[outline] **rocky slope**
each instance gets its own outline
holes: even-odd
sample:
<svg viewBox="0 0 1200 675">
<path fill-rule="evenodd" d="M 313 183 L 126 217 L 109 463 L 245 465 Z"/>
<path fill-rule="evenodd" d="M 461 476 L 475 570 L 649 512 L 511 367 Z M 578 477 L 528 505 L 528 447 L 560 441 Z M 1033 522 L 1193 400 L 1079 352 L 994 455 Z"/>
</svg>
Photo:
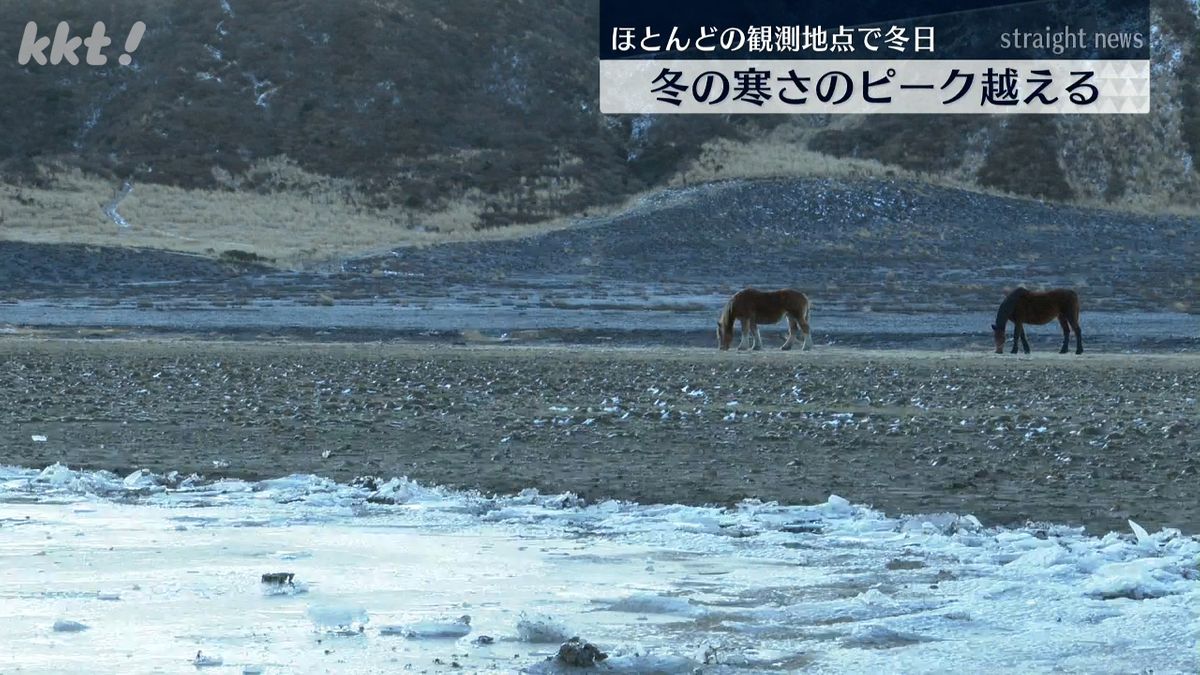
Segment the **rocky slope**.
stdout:
<svg viewBox="0 0 1200 675">
<path fill-rule="evenodd" d="M 1196 207 L 1200 185 L 1194 154 L 1200 150 L 1200 93 L 1197 5 L 1190 0 L 1154 0 L 1152 114 L 1144 116 L 972 117 L 873 116 L 836 118 L 604 117 L 597 110 L 595 1 L 529 0 L 498 5 L 427 0 L 352 0 L 327 4 L 286 0 L 205 0 L 167 6 L 154 0 L 90 1 L 47 0 L 32 8 L 26 2 L 0 5 L 0 41 L 18 45 L 24 22 L 68 20 L 79 29 L 103 18 L 118 44 L 135 19 L 150 27 L 131 67 L 21 67 L 13 63 L 1 68 L 0 172 L 10 185 L 53 187 L 65 173 L 174 185 L 205 192 L 205 199 L 220 200 L 220 192 L 284 193 L 319 203 L 315 195 L 344 199 L 355 211 L 408 208 L 396 231 L 423 227 L 421 214 L 444 210 L 469 196 L 473 206 L 464 218 L 472 228 L 527 223 L 603 205 L 661 186 L 700 163 L 717 179 L 756 174 L 752 159 L 765 132 L 782 127 L 795 129 L 779 152 L 816 152 L 828 157 L 872 160 L 880 175 L 889 170 L 1055 200 L 1097 201 L 1156 210 Z M 705 145 L 727 138 L 745 150 L 738 158 L 703 152 Z M 9 222 L 35 217 L 15 207 L 0 209 Z M 49 215 L 58 205 L 45 202 L 34 213 Z M 5 198 L 19 200 L 21 194 L 5 189 Z M 170 220 L 158 212 L 143 219 Z"/>
</svg>

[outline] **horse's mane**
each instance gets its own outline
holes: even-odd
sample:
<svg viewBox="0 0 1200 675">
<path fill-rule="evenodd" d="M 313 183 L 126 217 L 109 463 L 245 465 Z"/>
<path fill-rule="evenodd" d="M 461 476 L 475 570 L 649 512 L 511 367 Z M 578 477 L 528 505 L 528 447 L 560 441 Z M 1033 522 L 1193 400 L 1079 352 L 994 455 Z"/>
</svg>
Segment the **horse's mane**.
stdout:
<svg viewBox="0 0 1200 675">
<path fill-rule="evenodd" d="M 719 317 L 719 321 L 720 325 L 728 330 L 732 327 L 733 322 L 732 317 L 732 312 L 733 302 L 731 298 L 725 305 Z"/>
<path fill-rule="evenodd" d="M 1011 292 L 1002 302 L 998 310 L 994 326 L 998 328 L 1004 327 L 1009 320 L 1013 312 L 1015 306 L 1019 299 L 1030 292 L 1023 287 L 1018 287 Z"/>
</svg>

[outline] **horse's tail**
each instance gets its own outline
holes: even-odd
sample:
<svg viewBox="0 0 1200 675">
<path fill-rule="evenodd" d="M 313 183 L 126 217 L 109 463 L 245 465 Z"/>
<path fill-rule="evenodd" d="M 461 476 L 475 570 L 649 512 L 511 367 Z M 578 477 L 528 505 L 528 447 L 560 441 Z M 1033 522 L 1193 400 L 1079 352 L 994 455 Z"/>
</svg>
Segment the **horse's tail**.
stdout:
<svg viewBox="0 0 1200 675">
<path fill-rule="evenodd" d="M 806 301 L 803 314 L 804 321 L 807 323 L 809 321 L 809 317 L 812 306 L 812 300 L 806 295 L 805 297 Z"/>
</svg>

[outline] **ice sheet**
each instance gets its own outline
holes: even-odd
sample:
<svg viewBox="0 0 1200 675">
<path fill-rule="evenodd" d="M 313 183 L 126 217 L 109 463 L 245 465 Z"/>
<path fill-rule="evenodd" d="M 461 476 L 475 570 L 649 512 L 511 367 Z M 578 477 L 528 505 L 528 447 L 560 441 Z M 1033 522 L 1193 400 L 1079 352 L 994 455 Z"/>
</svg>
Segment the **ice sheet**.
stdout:
<svg viewBox="0 0 1200 675">
<path fill-rule="evenodd" d="M 405 669 L 468 672 L 557 672 L 550 658 L 562 637 L 579 635 L 610 654 L 596 671 L 692 673 L 771 672 L 1197 672 L 1200 541 L 1173 531 L 1112 533 L 1099 539 L 1060 525 L 988 530 L 972 517 L 944 514 L 893 518 L 831 496 L 826 503 L 795 507 L 748 501 L 732 509 L 622 503 L 583 504 L 572 495 L 487 496 L 419 485 L 404 478 L 344 485 L 308 475 L 251 483 L 138 472 L 127 477 L 55 466 L 42 470 L 0 468 L 0 672 L 48 673 L 135 672 L 395 672 Z M 293 572 L 292 583 L 263 584 L 263 573 Z"/>
</svg>

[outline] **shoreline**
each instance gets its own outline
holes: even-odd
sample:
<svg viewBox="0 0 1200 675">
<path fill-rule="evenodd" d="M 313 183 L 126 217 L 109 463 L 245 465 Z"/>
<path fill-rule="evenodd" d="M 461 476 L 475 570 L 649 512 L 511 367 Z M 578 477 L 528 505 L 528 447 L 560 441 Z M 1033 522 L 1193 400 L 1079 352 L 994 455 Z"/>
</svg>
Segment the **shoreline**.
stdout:
<svg viewBox="0 0 1200 675">
<path fill-rule="evenodd" d="M 688 348 L 583 347 L 112 340 L 50 340 L 0 338 L 0 355 L 10 366 L 0 378 L 0 421 L 7 430 L 6 463 L 41 468 L 60 461 L 74 468 L 111 470 L 122 475 L 140 468 L 255 480 L 307 472 L 345 483 L 361 476 L 405 476 L 425 483 L 506 495 L 531 487 L 549 494 L 572 492 L 591 502 L 612 498 L 642 503 L 731 504 L 747 498 L 791 504 L 815 504 L 834 494 L 888 513 L 971 513 L 990 525 L 1012 525 L 1031 520 L 1086 525 L 1091 533 L 1127 529 L 1126 518 L 1152 530 L 1167 527 L 1200 532 L 1200 508 L 1189 492 L 1200 463 L 1190 452 L 1197 402 L 1183 392 L 1200 390 L 1200 356 L 1187 354 L 998 355 L 983 353 L 818 349 L 806 353 L 769 351 L 747 354 Z"/>
</svg>

